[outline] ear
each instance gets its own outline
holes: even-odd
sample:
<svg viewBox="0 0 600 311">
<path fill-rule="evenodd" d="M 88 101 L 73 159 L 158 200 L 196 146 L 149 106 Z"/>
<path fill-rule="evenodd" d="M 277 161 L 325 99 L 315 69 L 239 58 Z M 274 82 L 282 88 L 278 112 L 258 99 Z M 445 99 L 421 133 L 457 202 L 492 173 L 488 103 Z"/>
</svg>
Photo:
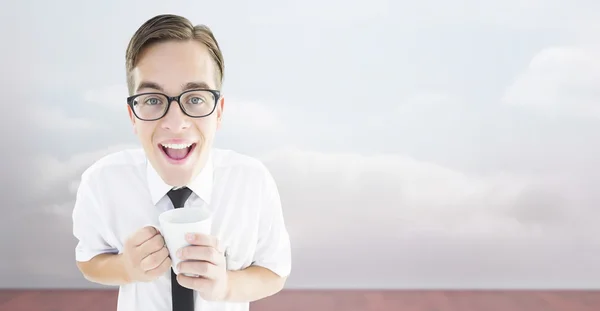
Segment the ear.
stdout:
<svg viewBox="0 0 600 311">
<path fill-rule="evenodd" d="M 221 96 L 217 104 L 216 110 L 217 116 L 217 129 L 220 129 L 222 121 L 223 114 L 224 108 L 224 102 L 225 100 L 223 96 Z"/>
<path fill-rule="evenodd" d="M 136 118 L 132 111 L 130 106 L 128 105 L 127 104 L 127 108 L 130 120 L 133 126 L 133 130 L 134 134 L 137 134 L 137 131 L 135 126 Z"/>
</svg>

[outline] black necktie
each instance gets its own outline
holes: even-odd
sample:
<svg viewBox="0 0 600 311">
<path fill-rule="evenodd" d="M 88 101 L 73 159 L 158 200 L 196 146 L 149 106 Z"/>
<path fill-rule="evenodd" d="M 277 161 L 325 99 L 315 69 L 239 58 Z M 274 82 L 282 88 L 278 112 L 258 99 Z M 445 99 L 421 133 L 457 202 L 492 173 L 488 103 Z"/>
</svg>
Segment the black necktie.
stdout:
<svg viewBox="0 0 600 311">
<path fill-rule="evenodd" d="M 172 301 L 173 311 L 194 311 L 194 298 L 192 290 L 184 287 L 179 284 L 176 279 L 176 275 L 171 268 Z M 174 208 L 180 208 L 184 207 L 184 202 L 188 199 L 192 192 L 188 187 L 170 190 L 167 194 L 173 204 Z"/>
</svg>

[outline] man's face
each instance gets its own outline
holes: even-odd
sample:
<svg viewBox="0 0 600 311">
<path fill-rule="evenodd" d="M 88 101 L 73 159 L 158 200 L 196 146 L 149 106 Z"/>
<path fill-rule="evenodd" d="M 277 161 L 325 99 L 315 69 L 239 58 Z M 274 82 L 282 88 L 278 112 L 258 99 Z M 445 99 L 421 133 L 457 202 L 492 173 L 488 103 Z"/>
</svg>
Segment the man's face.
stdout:
<svg viewBox="0 0 600 311">
<path fill-rule="evenodd" d="M 184 186 L 199 173 L 204 166 L 216 132 L 219 127 L 223 110 L 224 100 L 220 98 L 213 113 L 208 116 L 200 118 L 193 118 L 184 114 L 176 101 L 172 102 L 166 115 L 161 119 L 154 121 L 144 121 L 137 119 L 129 107 L 129 114 L 134 127 L 134 131 L 138 137 L 150 162 L 165 182 L 172 186 Z M 217 71 L 206 47 L 198 42 L 193 41 L 181 42 L 171 41 L 153 45 L 147 48 L 139 58 L 137 65 L 132 72 L 134 84 L 134 94 L 153 92 L 159 92 L 171 96 L 177 96 L 186 90 L 198 88 L 203 85 L 209 89 L 216 89 L 216 76 Z M 191 103 L 197 103 L 199 99 L 191 100 L 181 99 L 182 104 Z M 147 102 L 154 104 L 159 102 L 155 99 Z"/>
</svg>

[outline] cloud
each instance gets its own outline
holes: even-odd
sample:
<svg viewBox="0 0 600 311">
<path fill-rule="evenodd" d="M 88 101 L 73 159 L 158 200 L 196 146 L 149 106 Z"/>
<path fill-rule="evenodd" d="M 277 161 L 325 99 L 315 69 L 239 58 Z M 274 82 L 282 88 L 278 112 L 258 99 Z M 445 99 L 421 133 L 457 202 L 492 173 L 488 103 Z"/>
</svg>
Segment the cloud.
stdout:
<svg viewBox="0 0 600 311">
<path fill-rule="evenodd" d="M 600 118 L 600 93 L 598 86 L 600 79 L 600 48 L 587 46 L 561 46 L 544 49 L 534 57 L 525 71 L 519 75 L 511 86 L 507 89 L 503 99 L 503 103 L 530 109 L 549 116 L 556 117 L 561 115 Z"/>
<path fill-rule="evenodd" d="M 46 106 L 29 105 L 27 108 L 29 116 L 33 118 L 35 124 L 40 130 L 51 131 L 80 130 L 89 130 L 102 128 L 96 121 L 86 118 L 84 118 L 69 116 L 62 110 L 56 107 L 46 105 Z"/>
<path fill-rule="evenodd" d="M 393 13 L 398 23 L 415 27 L 439 26 L 443 25 L 454 26 L 472 25 L 470 26 L 489 25 L 505 29 L 522 30 L 581 31 L 583 22 L 597 22 L 599 16 L 596 4 L 588 2 L 583 5 L 565 1 L 548 1 L 532 0 L 524 1 L 520 0 L 514 1 L 489 1 L 483 2 L 476 0 L 463 0 L 459 4 L 441 0 L 426 0 L 399 6 L 392 6 Z"/>
<path fill-rule="evenodd" d="M 355 154 L 333 154 L 287 149 L 261 156 L 278 181 L 290 228 L 300 244 L 318 242 L 336 245 L 341 239 L 362 235 L 373 237 L 400 237 L 408 235 L 435 234 L 446 236 L 490 238 L 535 237 L 569 224 L 569 194 L 558 181 L 537 179 L 532 177 L 507 174 L 485 175 L 469 175 L 431 163 L 423 162 L 403 155 L 384 155 L 366 156 Z M 356 227 L 369 228 L 366 233 Z"/>
<path fill-rule="evenodd" d="M 249 101 L 239 100 L 235 98 L 231 99 L 226 96 L 223 118 L 223 123 L 224 127 L 234 127 L 238 130 L 257 132 L 280 132 L 285 130 L 285 125 L 279 116 L 267 105 L 257 101 Z"/>
<path fill-rule="evenodd" d="M 432 90 L 433 91 L 420 91 L 412 93 L 402 99 L 402 100 L 396 108 L 394 116 L 410 116 L 410 119 L 414 119 L 415 114 L 426 116 L 430 118 L 436 115 L 443 115 L 443 118 L 447 118 L 449 114 L 456 113 L 459 108 L 462 108 L 466 105 L 465 100 L 457 96 Z M 422 118 L 418 118 L 415 122 L 423 122 Z"/>
<path fill-rule="evenodd" d="M 272 23 L 283 24 L 312 22 L 327 25 L 343 23 L 354 23 L 372 20 L 382 21 L 387 19 L 395 25 L 413 28 L 474 25 L 490 25 L 506 29 L 545 30 L 569 29 L 578 31 L 583 29 L 583 23 L 595 22 L 599 16 L 594 4 L 588 2 L 585 6 L 579 5 L 574 5 L 570 2 L 542 1 L 538 0 L 518 1 L 493 1 L 463 0 L 459 4 L 442 0 L 427 0 L 407 3 L 384 0 L 371 1 L 363 0 L 339 1 L 304 1 L 299 4 L 282 3 L 278 6 L 271 4 L 267 6 L 255 5 L 247 8 L 248 12 L 244 17 L 260 23 Z"/>
<path fill-rule="evenodd" d="M 256 10 L 249 14 L 255 22 L 285 23 L 305 23 L 308 19 L 312 22 L 341 23 L 357 22 L 369 19 L 384 18 L 388 15 L 390 4 L 390 0 L 373 0 L 369 1 L 361 0 L 352 0 L 348 1 L 336 0 L 324 1 L 282 2 L 277 2 L 278 5 L 271 4 L 266 7 L 253 5 L 248 8 L 250 10 Z"/>
<path fill-rule="evenodd" d="M 568 284 L 598 285 L 600 276 L 595 268 L 599 257 L 593 144 L 586 144 L 575 126 L 572 133 L 521 119 L 510 108 L 476 114 L 490 105 L 467 107 L 468 103 L 442 94 L 417 94 L 398 104 L 398 91 L 420 85 L 440 85 L 427 79 L 427 68 L 398 70 L 391 57 L 384 69 L 359 62 L 368 74 L 403 73 L 412 78 L 402 86 L 401 78 L 390 87 L 397 92 L 379 102 L 397 106 L 397 115 L 389 111 L 382 117 L 370 115 L 367 123 L 382 130 L 378 132 L 362 131 L 358 136 L 347 129 L 357 127 L 349 112 L 341 117 L 346 123 L 329 122 L 317 140 L 304 131 L 316 129 L 302 125 L 292 127 L 294 104 L 277 102 L 272 105 L 261 98 L 227 98 L 224 130 L 233 129 L 228 143 L 235 149 L 267 138 L 279 144 L 304 140 L 322 144 L 322 150 L 335 150 L 342 132 L 353 140 L 340 148 L 361 150 L 403 150 L 417 158 L 399 154 L 364 155 L 284 149 L 261 156 L 278 181 L 288 224 L 293 239 L 295 270 L 289 286 L 568 286 Z M 61 24 L 43 21 L 50 6 L 15 10 L 37 14 L 36 18 L 18 20 L 19 14 L 10 14 L 20 28 L 32 30 L 45 23 L 60 35 L 62 47 L 90 32 L 106 40 L 94 40 L 86 51 L 51 48 L 57 45 L 57 37 L 30 38 L 17 46 L 17 54 L 6 48 L 2 59 L 11 74 L 2 79 L 12 93 L 3 137 L 14 150 L 3 154 L 3 186 L 6 206 L 1 233 L 4 253 L 0 274 L 5 284 L 13 281 L 26 286 L 93 285 L 80 279 L 72 261 L 75 243 L 71 233 L 70 215 L 81 172 L 101 155 L 130 146 L 113 146 L 62 159 L 57 156 L 82 147 L 83 140 L 70 139 L 69 145 L 46 144 L 55 149 L 30 161 L 27 151 L 32 141 L 20 134 L 30 129 L 20 116 L 22 103 L 32 87 L 51 99 L 52 94 L 66 94 L 65 86 L 81 90 L 90 79 L 80 79 L 93 70 L 92 83 L 104 83 L 121 71 L 123 50 L 133 31 L 158 8 L 146 4 L 136 17 L 123 10 L 121 23 L 89 22 L 98 16 L 75 16 L 83 27 L 76 27 L 66 9 Z M 225 37 L 221 40 L 243 46 L 265 21 L 281 33 L 304 35 L 305 43 L 322 49 L 312 37 L 340 29 L 342 37 L 348 23 L 357 23 L 359 29 L 377 32 L 377 26 L 389 31 L 388 50 L 397 48 L 408 32 L 416 32 L 412 48 L 430 39 L 432 27 L 501 38 L 515 30 L 537 39 L 515 48 L 516 60 L 531 44 L 566 38 L 570 42 L 599 42 L 599 11 L 595 1 L 463 1 L 461 4 L 437 0 L 398 4 L 388 1 L 313 2 L 289 6 L 253 3 L 226 18 L 205 13 L 220 10 L 179 10 L 185 14 L 194 11 L 192 19 L 206 22 Z M 558 46 L 541 51 L 507 91 L 504 103 L 551 115 L 596 116 L 597 54 L 595 46 Z M 121 111 L 125 123 L 126 84 L 82 92 L 75 109 L 97 110 L 97 124 L 87 123 L 72 114 L 80 111 L 52 109 L 44 129 L 88 129 L 103 123 L 103 114 Z M 508 165 L 497 166 L 501 156 L 540 175 L 540 162 L 555 179 L 507 172 Z M 588 177 L 586 186 L 560 179 L 555 171 L 571 173 L 576 164 Z M 481 172 L 498 169 L 506 173 L 478 174 L 457 169 L 457 162 L 474 162 Z M 111 141 L 112 130 L 96 131 L 104 136 L 86 137 L 85 143 Z M 469 79 L 470 68 L 462 66 L 457 74 Z M 238 42 L 240 23 L 249 30 Z M 432 53 L 419 54 L 414 62 L 425 61 Z M 32 183 L 33 193 L 16 196 Z M 239 61 L 254 68 L 256 62 L 244 62 L 246 49 Z M 8 38 L 20 37 L 15 32 L 6 31 Z M 515 129 L 500 126 L 527 123 Z M 33 131 L 30 136 L 40 140 L 40 133 Z M 302 28 L 286 27 L 295 22 Z M 478 46 L 466 44 L 470 52 Z M 342 44 L 338 37 L 330 43 Z"/>
<path fill-rule="evenodd" d="M 498 271 L 494 258 L 483 262 L 463 257 L 468 253 L 490 256 L 504 262 L 514 261 L 514 265 L 503 269 L 522 276 L 522 271 L 511 252 L 518 251 L 518 257 L 537 265 L 541 254 L 553 254 L 552 245 L 561 246 L 578 237 L 593 243 L 593 222 L 582 223 L 581 218 L 594 219 L 573 207 L 571 192 L 558 181 L 507 174 L 485 175 L 468 174 L 398 154 L 363 155 L 350 153 L 326 153 L 288 148 L 270 152 L 260 156 L 277 181 L 283 203 L 286 220 L 293 242 L 296 271 L 309 271 L 291 280 L 290 287 L 357 287 L 430 286 L 434 284 L 447 284 L 451 287 L 459 287 L 465 284 L 502 284 L 504 275 Z M 8 275 L 19 276 L 23 287 L 34 278 L 48 280 L 37 286 L 94 286 L 82 281 L 72 263 L 75 241 L 71 234 L 70 214 L 81 171 L 107 153 L 134 146 L 120 145 L 83 153 L 62 161 L 50 156 L 38 157 L 37 176 L 41 177 L 37 186 L 38 193 L 32 195 L 38 208 L 9 213 L 4 230 L 26 239 L 43 236 L 52 237 L 53 245 L 44 267 L 31 267 L 35 262 L 18 258 L 34 258 L 41 250 L 23 247 L 8 240 L 10 247 L 17 250 L 7 259 L 10 266 L 20 271 L 7 271 Z M 332 272 L 334 266 L 349 269 L 354 265 L 346 260 L 361 251 L 372 256 L 364 259 L 365 265 L 351 282 Z M 455 273 L 440 271 L 440 264 L 452 271 L 460 271 L 473 276 L 463 283 L 443 283 L 457 277 Z M 399 261 L 407 266 L 392 273 L 385 266 L 374 265 L 373 258 L 381 264 L 389 265 Z M 19 224 L 29 223 L 26 229 Z M 479 271 L 472 270 L 477 263 Z M 439 271 L 435 276 L 429 271 Z M 410 278 L 400 278 L 399 273 Z"/>
<path fill-rule="evenodd" d="M 260 157 L 275 176 L 281 195 L 284 211 L 294 250 L 294 273 L 290 280 L 290 287 L 299 288 L 565 288 L 598 288 L 597 275 L 588 274 L 600 253 L 595 208 L 585 209 L 577 206 L 577 193 L 561 180 L 502 173 L 487 175 L 468 174 L 403 155 L 385 154 L 368 156 L 349 153 L 330 153 L 293 149 L 284 149 L 265 154 Z M 576 259 L 572 253 L 582 254 Z"/>
<path fill-rule="evenodd" d="M 307 231 L 327 230 L 333 218 L 340 218 L 335 224 L 343 231 L 348 229 L 350 234 L 355 224 L 366 219 L 378 223 L 380 230 L 370 234 L 403 235 L 407 230 L 437 230 L 446 234 L 536 235 L 543 226 L 558 221 L 563 217 L 568 197 L 563 197 L 556 191 L 561 184 L 547 180 L 538 180 L 530 177 L 505 174 L 482 176 L 469 175 L 431 163 L 423 162 L 406 156 L 389 154 L 385 155 L 365 156 L 357 154 L 339 154 L 314 152 L 295 149 L 283 149 L 265 154 L 261 158 L 271 170 L 279 183 L 290 222 L 296 223 L 295 227 L 308 229 L 304 220 L 314 216 L 314 227 Z M 79 154 L 64 160 L 59 160 L 50 156 L 37 157 L 34 171 L 40 176 L 35 186 L 37 198 L 47 203 L 43 208 L 49 212 L 62 213 L 60 207 L 72 200 L 76 191 L 81 173 L 98 158 L 115 151 L 135 147 L 131 145 L 118 145 Z M 569 194 L 563 189 L 562 194 Z"/>
<path fill-rule="evenodd" d="M 121 111 L 126 108 L 126 98 L 129 96 L 127 86 L 126 84 L 115 84 L 104 88 L 85 91 L 83 95 L 83 99 L 89 103 L 116 110 Z"/>
<path fill-rule="evenodd" d="M 84 170 L 101 157 L 110 153 L 124 149 L 137 147 L 138 146 L 125 144 L 111 146 L 88 152 L 80 153 L 63 160 L 47 154 L 36 156 L 31 161 L 32 165 L 31 169 L 37 177 L 33 180 L 31 200 L 38 202 L 38 206 L 48 211 L 54 211 L 61 213 L 60 208 L 71 202 L 74 198 L 79 182 L 80 177 Z"/>
<path fill-rule="evenodd" d="M 27 175 L 37 177 L 28 181 L 27 187 L 16 188 L 12 194 L 16 201 L 10 205 L 19 206 L 4 213 L 3 219 L 5 222 L 0 229 L 1 243 L 5 248 L 13 250 L 4 259 L 7 264 L 0 266 L 0 274 L 6 277 L 7 283 L 0 282 L 0 287 L 24 287 L 39 286 L 44 287 L 84 285 L 89 286 L 77 270 L 73 259 L 76 241 L 71 232 L 72 227 L 71 216 L 80 177 L 84 170 L 97 160 L 112 152 L 137 146 L 124 144 L 111 146 L 77 154 L 65 159 L 60 159 L 48 154 L 31 157 Z M 29 247 L 22 241 L 36 241 L 43 241 L 36 247 Z M 44 256 L 43 264 L 40 264 L 40 255 Z"/>
</svg>

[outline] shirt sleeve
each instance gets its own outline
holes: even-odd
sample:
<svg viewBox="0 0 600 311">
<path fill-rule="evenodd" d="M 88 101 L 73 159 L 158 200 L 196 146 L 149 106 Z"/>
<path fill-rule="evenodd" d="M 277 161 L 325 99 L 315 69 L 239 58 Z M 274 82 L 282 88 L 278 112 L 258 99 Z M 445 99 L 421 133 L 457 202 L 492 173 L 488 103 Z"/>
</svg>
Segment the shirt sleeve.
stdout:
<svg viewBox="0 0 600 311">
<path fill-rule="evenodd" d="M 265 169 L 265 179 L 261 210 L 257 247 L 253 260 L 253 265 L 265 267 L 282 277 L 287 277 L 291 272 L 291 250 L 289 234 L 286 227 L 280 198 L 277 187 L 273 178 L 269 172 Z"/>
<path fill-rule="evenodd" d="M 78 242 L 75 249 L 75 256 L 76 260 L 81 262 L 88 261 L 99 254 L 108 253 L 118 253 L 118 250 L 107 242 L 105 238 L 107 228 L 104 225 L 101 215 L 101 205 L 96 198 L 93 188 L 91 187 L 88 174 L 84 173 L 77 191 L 76 199 L 72 215 L 73 227 L 73 233 Z"/>
</svg>

